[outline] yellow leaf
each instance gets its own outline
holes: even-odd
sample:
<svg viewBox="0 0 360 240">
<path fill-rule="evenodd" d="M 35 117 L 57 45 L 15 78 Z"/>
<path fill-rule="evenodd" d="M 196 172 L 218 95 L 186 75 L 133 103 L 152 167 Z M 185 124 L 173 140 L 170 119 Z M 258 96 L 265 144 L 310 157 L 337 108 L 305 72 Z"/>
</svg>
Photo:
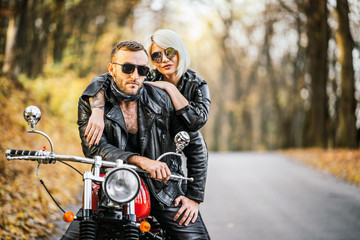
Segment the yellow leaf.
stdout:
<svg viewBox="0 0 360 240">
<path fill-rule="evenodd" d="M 20 219 L 24 217 L 24 213 L 23 212 L 19 212 L 17 215 L 17 218 Z"/>
</svg>

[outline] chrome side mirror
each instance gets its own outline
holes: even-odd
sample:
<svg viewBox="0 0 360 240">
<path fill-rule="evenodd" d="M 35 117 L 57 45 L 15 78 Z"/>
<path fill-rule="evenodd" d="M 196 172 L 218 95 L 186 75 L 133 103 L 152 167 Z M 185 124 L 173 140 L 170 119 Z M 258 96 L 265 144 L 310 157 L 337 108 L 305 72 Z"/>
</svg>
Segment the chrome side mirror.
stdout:
<svg viewBox="0 0 360 240">
<path fill-rule="evenodd" d="M 54 154 L 54 149 L 52 141 L 48 135 L 43 132 L 36 130 L 34 130 L 35 127 L 38 122 L 41 118 L 41 112 L 39 108 L 35 106 L 28 106 L 24 111 L 23 115 L 24 117 L 24 118 L 31 127 L 33 129 L 29 130 L 28 129 L 28 133 L 36 133 L 42 135 L 46 138 L 47 138 L 51 147 L 51 153 Z"/>
<path fill-rule="evenodd" d="M 174 140 L 176 147 L 176 152 L 180 152 L 188 145 L 190 141 L 190 137 L 188 133 L 184 131 L 180 131 L 182 132 L 179 132 L 175 135 Z"/>
<path fill-rule="evenodd" d="M 28 106 L 24 111 L 24 118 L 31 127 L 33 129 L 34 129 L 36 125 L 41 118 L 41 112 L 39 108 L 35 106 Z"/>
</svg>

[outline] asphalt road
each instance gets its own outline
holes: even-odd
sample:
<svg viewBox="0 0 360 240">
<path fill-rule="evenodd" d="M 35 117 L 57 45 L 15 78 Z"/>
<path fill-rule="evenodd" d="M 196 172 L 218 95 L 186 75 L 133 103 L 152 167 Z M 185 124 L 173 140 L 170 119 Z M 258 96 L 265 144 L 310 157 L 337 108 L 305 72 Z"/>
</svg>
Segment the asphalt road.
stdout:
<svg viewBox="0 0 360 240">
<path fill-rule="evenodd" d="M 208 176 L 205 200 L 200 209 L 209 232 L 213 240 L 300 240 L 360 240 L 360 188 L 290 159 L 281 154 L 273 153 L 251 153 L 210 153 Z"/>
<path fill-rule="evenodd" d="M 200 210 L 206 224 L 212 240 L 360 240 L 360 188 L 290 159 L 283 155 L 275 153 L 248 153 L 240 152 L 238 153 L 210 153 L 205 202 L 200 205 Z M 67 224 L 59 222 L 59 234 L 50 239 L 59 239 Z M 73 206 L 75 212 L 79 206 Z"/>
</svg>

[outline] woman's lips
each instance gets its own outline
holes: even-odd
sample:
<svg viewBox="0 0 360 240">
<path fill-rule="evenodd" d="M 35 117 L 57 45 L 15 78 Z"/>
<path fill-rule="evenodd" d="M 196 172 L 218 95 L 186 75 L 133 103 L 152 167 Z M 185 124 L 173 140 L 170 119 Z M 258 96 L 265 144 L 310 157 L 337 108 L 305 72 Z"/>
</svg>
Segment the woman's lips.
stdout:
<svg viewBox="0 0 360 240">
<path fill-rule="evenodd" d="M 163 68 L 167 70 L 171 68 L 173 66 L 170 64 L 166 65 L 163 67 Z"/>
</svg>

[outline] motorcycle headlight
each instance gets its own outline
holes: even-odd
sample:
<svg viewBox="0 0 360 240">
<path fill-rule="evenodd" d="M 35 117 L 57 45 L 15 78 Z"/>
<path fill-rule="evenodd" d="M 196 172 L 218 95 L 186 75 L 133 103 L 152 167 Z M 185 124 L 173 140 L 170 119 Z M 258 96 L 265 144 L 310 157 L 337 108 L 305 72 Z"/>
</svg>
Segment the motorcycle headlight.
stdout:
<svg viewBox="0 0 360 240">
<path fill-rule="evenodd" d="M 126 168 L 117 168 L 107 174 L 103 183 L 103 188 L 106 195 L 109 199 L 119 204 L 127 203 L 134 199 L 138 195 L 140 188 L 140 179 L 138 175 L 134 170 Z"/>
</svg>

